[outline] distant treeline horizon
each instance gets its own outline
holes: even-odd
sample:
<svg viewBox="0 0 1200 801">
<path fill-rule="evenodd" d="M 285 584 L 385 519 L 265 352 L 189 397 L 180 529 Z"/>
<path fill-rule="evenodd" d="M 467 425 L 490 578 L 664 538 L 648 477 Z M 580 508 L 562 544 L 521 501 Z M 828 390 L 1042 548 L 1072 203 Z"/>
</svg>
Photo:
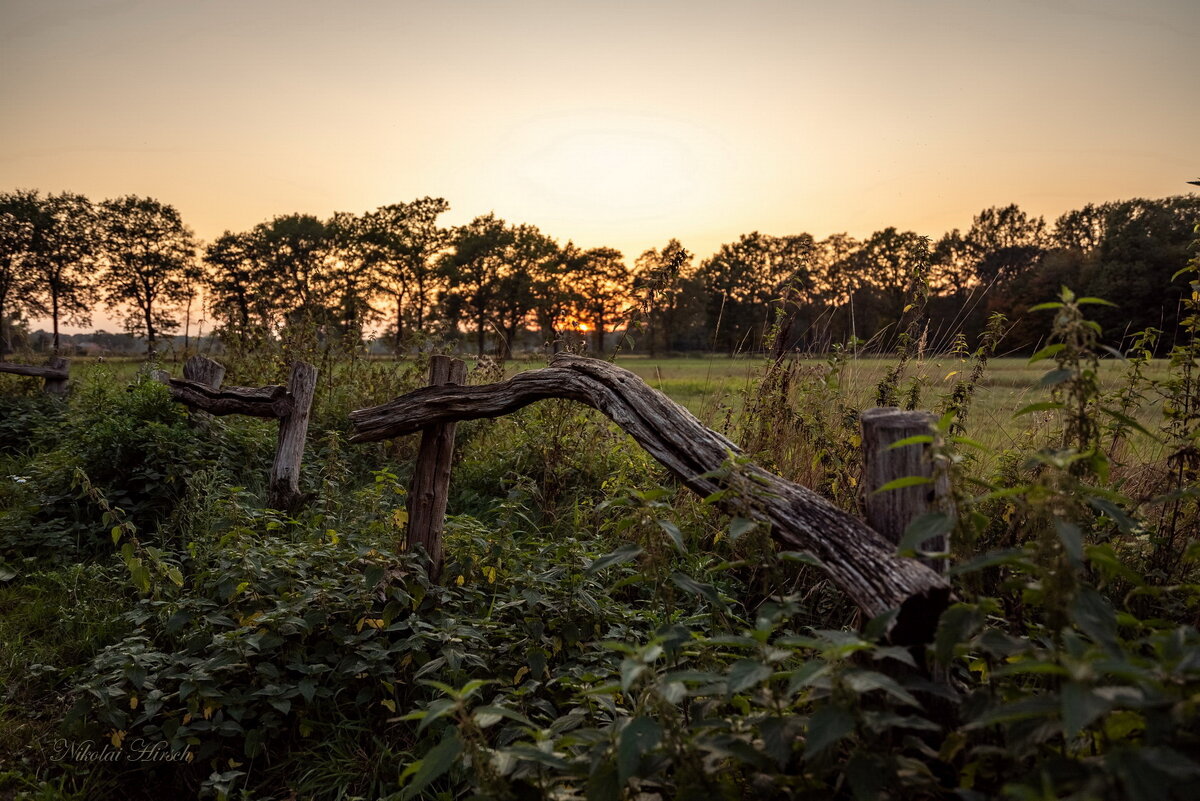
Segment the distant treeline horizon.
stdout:
<svg viewBox="0 0 1200 801">
<path fill-rule="evenodd" d="M 1116 347 L 1141 330 L 1173 331 L 1180 319 L 1180 300 L 1191 287 L 1175 279 L 1197 241 L 1200 200 L 1195 194 L 1085 205 L 1048 223 L 1012 205 L 982 209 L 965 230 L 954 229 L 935 239 L 889 226 L 866 237 L 744 234 L 701 261 L 675 238 L 632 259 L 610 247 L 585 248 L 557 240 L 530 224 L 511 224 L 489 213 L 460 226 L 441 226 L 437 219 L 450 208 L 446 199 L 427 197 L 358 214 L 339 212 L 326 219 L 290 213 L 200 244 L 172 205 L 135 195 L 95 203 L 80 194 L 20 190 L 0 194 L 0 353 L 21 349 L 63 351 L 60 323 L 87 326 L 99 305 L 121 313 L 127 334 L 141 338 L 151 354 L 171 331 L 193 338 L 199 324 L 226 346 L 302 337 L 357 348 L 382 340 L 397 354 L 432 345 L 507 358 L 516 350 L 535 350 L 585 338 L 596 355 L 616 346 L 653 355 L 694 352 L 826 352 L 843 344 L 886 352 L 898 347 L 936 352 L 972 347 L 989 331 L 1004 330 L 1003 352 L 1034 348 L 1044 327 L 1025 313 L 1031 306 L 1056 296 L 1062 286 L 1116 305 L 1094 307 L 1107 343 Z M 28 329 L 34 317 L 50 319 L 49 343 Z"/>
</svg>

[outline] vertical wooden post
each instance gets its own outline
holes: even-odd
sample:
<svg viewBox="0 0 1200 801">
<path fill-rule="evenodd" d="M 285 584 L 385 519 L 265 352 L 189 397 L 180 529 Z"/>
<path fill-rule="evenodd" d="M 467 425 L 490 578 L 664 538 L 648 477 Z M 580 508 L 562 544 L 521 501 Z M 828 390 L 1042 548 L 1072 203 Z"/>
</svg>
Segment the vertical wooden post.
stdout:
<svg viewBox="0 0 1200 801">
<path fill-rule="evenodd" d="M 43 392 L 65 398 L 68 391 L 68 379 L 66 375 L 69 369 L 69 360 L 59 356 L 54 356 L 49 361 L 47 366 L 53 369 L 62 371 L 64 376 L 60 378 L 47 376 L 44 380 Z"/>
<path fill-rule="evenodd" d="M 864 410 L 861 415 L 864 470 L 863 483 L 865 522 L 891 542 L 899 544 L 907 526 L 920 515 L 937 510 L 939 501 L 949 491 L 944 482 L 918 485 L 877 493 L 879 488 L 896 479 L 911 476 L 933 478 L 933 466 L 928 456 L 929 445 L 919 443 L 893 448 L 893 444 L 909 437 L 932 434 L 936 417 L 927 411 L 904 411 L 891 406 Z M 945 535 L 922 542 L 921 550 L 943 552 L 948 549 Z M 945 568 L 945 559 L 921 560 L 941 573 Z"/>
<path fill-rule="evenodd" d="M 288 384 L 288 391 L 293 403 L 290 414 L 280 419 L 277 448 L 269 479 L 269 504 L 272 508 L 293 512 L 307 500 L 307 496 L 300 492 L 299 483 L 301 463 L 303 458 L 311 407 L 317 380 L 317 368 L 304 362 L 295 362 L 292 368 Z"/>
<path fill-rule="evenodd" d="M 429 576 L 436 582 L 440 576 L 444 559 L 442 536 L 451 470 L 451 462 L 457 424 L 452 422 L 423 429 L 407 504 L 408 522 L 405 550 L 411 550 L 418 544 L 424 547 L 430 558 Z M 434 386 L 449 384 L 460 385 L 466 382 L 466 366 L 463 361 L 443 355 L 434 355 L 431 359 L 429 385 Z"/>
<path fill-rule="evenodd" d="M 186 360 L 183 370 L 183 378 L 208 385 L 215 389 L 220 388 L 226 371 L 226 367 L 213 359 L 199 355 L 193 355 Z"/>
</svg>

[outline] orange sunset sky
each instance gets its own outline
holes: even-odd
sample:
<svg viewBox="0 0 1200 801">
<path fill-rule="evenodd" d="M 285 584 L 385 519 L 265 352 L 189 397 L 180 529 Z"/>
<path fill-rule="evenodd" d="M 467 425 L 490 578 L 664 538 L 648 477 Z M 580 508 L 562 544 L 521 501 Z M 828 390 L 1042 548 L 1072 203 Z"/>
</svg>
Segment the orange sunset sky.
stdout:
<svg viewBox="0 0 1200 801">
<path fill-rule="evenodd" d="M 1185 193 L 1200 171 L 1200 7 L 1198 0 L 1058 0 L 794 2 L 412 0 L 323 2 L 263 0 L 0 0 L 0 189 L 72 190 L 98 199 L 133 193 L 172 202 L 203 240 L 288 212 L 360 211 L 426 195 L 446 197 L 454 224 L 489 211 L 585 246 L 617 246 L 628 259 L 675 236 L 702 258 L 743 232 L 865 235 L 891 224 L 936 237 L 988 206 L 1012 203 L 1049 218 L 1088 202 Z"/>
</svg>

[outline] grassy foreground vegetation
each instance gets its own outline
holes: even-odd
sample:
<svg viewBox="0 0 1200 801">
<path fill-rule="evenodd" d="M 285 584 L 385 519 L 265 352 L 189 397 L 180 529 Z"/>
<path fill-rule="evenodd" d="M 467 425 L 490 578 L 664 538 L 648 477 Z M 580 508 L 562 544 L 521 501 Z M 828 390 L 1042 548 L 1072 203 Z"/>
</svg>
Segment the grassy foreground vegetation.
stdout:
<svg viewBox="0 0 1200 801">
<path fill-rule="evenodd" d="M 401 553 L 413 441 L 349 446 L 347 411 L 391 398 L 423 383 L 425 364 L 260 349 L 229 354 L 227 384 L 280 382 L 290 356 L 322 364 L 304 475 L 315 499 L 294 518 L 263 507 L 274 426 L 242 418 L 192 418 L 136 365 L 92 365 L 66 403 L 42 397 L 27 383 L 5 379 L 0 433 L 0 795 L 13 798 L 512 798 L 1076 798 L 1193 799 L 1200 791 L 1199 497 L 1198 284 L 1191 308 L 1171 358 L 1152 363 L 1145 348 L 1108 360 L 1085 314 L 1097 303 L 1066 293 L 1044 310 L 1051 343 L 1031 360 L 993 360 L 986 349 L 942 362 L 857 360 L 840 350 L 824 361 L 624 362 L 743 444 L 749 457 L 853 510 L 858 502 L 858 411 L 884 398 L 943 414 L 931 453 L 953 488 L 954 504 L 915 521 L 899 548 L 908 555 L 933 534 L 950 533 L 956 602 L 942 615 L 933 644 L 911 651 L 881 641 L 882 621 L 865 621 L 804 554 L 775 552 L 761 524 L 721 516 L 669 480 L 659 466 L 598 414 L 566 401 L 546 401 L 501 419 L 461 424 L 447 531 L 445 582 L 430 583 L 420 553 Z"/>
</svg>

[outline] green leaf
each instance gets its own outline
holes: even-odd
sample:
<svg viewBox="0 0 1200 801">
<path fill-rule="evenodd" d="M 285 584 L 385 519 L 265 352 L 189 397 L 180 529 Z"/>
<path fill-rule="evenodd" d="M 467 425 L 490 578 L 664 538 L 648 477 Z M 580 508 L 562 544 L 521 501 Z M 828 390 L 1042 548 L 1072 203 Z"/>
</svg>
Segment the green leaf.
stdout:
<svg viewBox="0 0 1200 801">
<path fill-rule="evenodd" d="M 637 772 L 642 757 L 657 746 L 661 739 L 662 729 L 658 723 L 648 717 L 636 717 L 621 730 L 617 753 L 618 784 L 622 785 Z"/>
<path fill-rule="evenodd" d="M 758 525 L 757 521 L 752 520 L 739 517 L 734 517 L 731 521 L 728 529 L 730 542 L 734 542 L 743 535 L 755 529 Z"/>
<path fill-rule="evenodd" d="M 486 728 L 503 719 L 508 719 L 521 724 L 531 729 L 538 729 L 527 717 L 511 709 L 495 705 L 485 705 L 475 709 L 473 714 L 476 722 L 481 728 Z"/>
<path fill-rule="evenodd" d="M 686 574 L 676 571 L 670 575 L 671 582 L 686 592 L 702 597 L 717 607 L 723 609 L 727 608 L 726 604 L 720 597 L 715 587 L 710 584 L 699 582 Z"/>
<path fill-rule="evenodd" d="M 818 567 L 823 567 L 822 563 L 818 558 L 807 552 L 793 551 L 783 551 L 778 553 L 778 557 L 783 561 L 796 562 L 810 565 Z"/>
<path fill-rule="evenodd" d="M 727 690 L 729 695 L 733 695 L 756 685 L 772 676 L 773 670 L 769 667 L 753 659 L 739 659 L 732 664 L 727 679 Z"/>
<path fill-rule="evenodd" d="M 1062 687 L 1061 694 L 1062 712 L 1064 731 L 1067 737 L 1075 737 L 1085 728 L 1110 709 L 1109 702 L 1086 687 L 1076 682 L 1069 682 Z"/>
<path fill-rule="evenodd" d="M 369 564 L 364 572 L 365 582 L 368 588 L 374 588 L 381 582 L 385 574 L 386 570 L 385 566 L 378 564 Z"/>
<path fill-rule="evenodd" d="M 446 773 L 455 762 L 464 747 L 455 729 L 450 729 L 444 739 L 430 750 L 420 761 L 411 782 L 405 787 L 401 797 L 402 801 L 407 801 L 418 795 L 433 781 Z"/>
<path fill-rule="evenodd" d="M 992 567 L 1003 565 L 1023 564 L 1027 561 L 1025 550 L 1018 548 L 1012 548 L 989 552 L 975 557 L 958 565 L 951 567 L 947 572 L 948 577 L 965 574 Z"/>
<path fill-rule="evenodd" d="M 1091 296 L 1078 298 L 1075 302 L 1079 305 L 1102 305 L 1112 307 L 1118 307 L 1118 304 L 1106 300 L 1101 298 Z"/>
<path fill-rule="evenodd" d="M 921 706 L 917 699 L 904 689 L 892 678 L 876 671 L 862 670 L 856 670 L 847 673 L 844 678 L 847 685 L 857 693 L 863 694 L 876 690 L 881 690 L 894 697 L 902 703 L 917 707 Z"/>
<path fill-rule="evenodd" d="M 1116 615 L 1108 601 L 1094 589 L 1084 586 L 1078 591 L 1070 606 L 1071 617 L 1074 623 L 1093 640 L 1112 651 L 1116 651 Z"/>
<path fill-rule="evenodd" d="M 1053 356 L 1060 352 L 1066 347 L 1065 343 L 1055 343 L 1045 347 L 1038 351 L 1029 359 L 1028 364 L 1032 364 Z"/>
<path fill-rule="evenodd" d="M 656 522 L 668 535 L 677 551 L 682 554 L 687 552 L 681 531 L 672 521 L 660 519 Z"/>
<path fill-rule="evenodd" d="M 1067 554 L 1073 563 L 1078 564 L 1082 562 L 1084 554 L 1083 549 L 1082 534 L 1079 526 L 1075 524 L 1055 517 L 1054 526 L 1057 534 Z"/>
<path fill-rule="evenodd" d="M 920 434 L 907 437 L 897 441 L 888 446 L 887 450 L 892 450 L 916 444 L 932 444 L 933 440 L 932 435 L 926 434 Z"/>
<path fill-rule="evenodd" d="M 827 704 L 817 709 L 809 719 L 806 741 L 805 758 L 812 759 L 853 732 L 855 724 L 854 716 L 843 708 Z"/>
<path fill-rule="evenodd" d="M 1130 428 L 1139 432 L 1156 442 L 1161 442 L 1161 439 L 1146 429 L 1143 425 L 1133 418 L 1123 413 L 1113 409 L 1105 407 L 1100 407 L 1102 411 Z"/>
<path fill-rule="evenodd" d="M 1067 369 L 1056 369 L 1048 372 L 1042 376 L 1038 383 L 1038 387 L 1048 387 L 1055 386 L 1070 380 L 1074 377 L 1074 371 Z"/>
<path fill-rule="evenodd" d="M 1013 414 L 1013 417 L 1019 417 L 1032 412 L 1055 410 L 1061 409 L 1065 406 L 1060 402 L 1037 402 L 1023 407 Z"/>
<path fill-rule="evenodd" d="M 587 574 L 594 574 L 609 567 L 628 562 L 637 558 L 644 550 L 636 544 L 628 544 L 618 548 L 612 552 L 598 558 L 591 563 L 587 569 Z"/>
<path fill-rule="evenodd" d="M 948 534 L 953 529 L 954 521 L 949 515 L 938 512 L 929 512 L 921 515 L 914 519 L 906 528 L 897 549 L 898 555 L 906 556 L 914 553 L 928 540 Z"/>
<path fill-rule="evenodd" d="M 939 620 L 935 636 L 935 653 L 939 661 L 946 665 L 954 656 L 957 645 L 964 643 L 983 622 L 983 615 L 975 606 L 959 603 L 951 606 L 943 612 Z"/>
<path fill-rule="evenodd" d="M 906 476 L 889 481 L 878 489 L 874 491 L 875 494 L 909 487 L 930 484 L 934 483 L 932 477 L 916 476 Z"/>
<path fill-rule="evenodd" d="M 1037 311 L 1055 309 L 1059 309 L 1063 307 L 1062 302 L 1043 302 L 1030 307 L 1028 311 L 1032 312 Z"/>
</svg>

